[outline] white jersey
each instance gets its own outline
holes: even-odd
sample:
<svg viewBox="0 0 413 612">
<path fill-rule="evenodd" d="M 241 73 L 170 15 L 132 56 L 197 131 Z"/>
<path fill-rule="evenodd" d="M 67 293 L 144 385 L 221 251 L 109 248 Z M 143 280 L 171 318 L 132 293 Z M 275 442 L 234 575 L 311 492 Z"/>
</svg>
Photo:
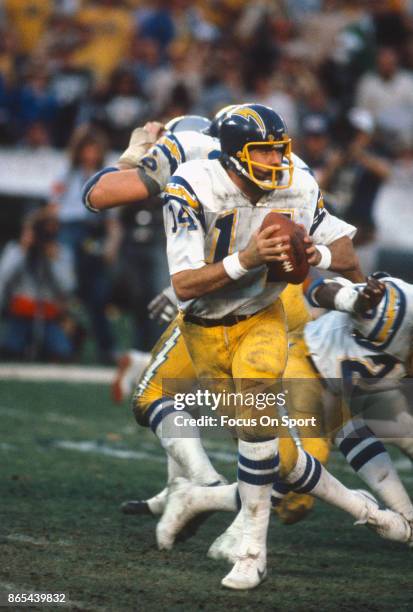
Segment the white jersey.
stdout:
<svg viewBox="0 0 413 612">
<path fill-rule="evenodd" d="M 413 286 L 399 279 L 387 277 L 382 279 L 386 286 L 386 292 L 378 307 L 363 316 L 333 311 L 308 324 L 305 329 L 305 339 L 312 359 L 321 375 L 335 392 L 339 391 L 339 379 L 356 384 L 365 390 L 378 391 L 396 386 L 406 372 L 404 365 L 413 348 Z"/>
<path fill-rule="evenodd" d="M 220 140 L 199 132 L 189 130 L 175 133 L 168 132 L 153 146 L 149 150 L 142 158 L 137 167 L 142 170 L 144 174 L 154 181 L 158 186 L 159 193 L 164 190 L 171 176 L 181 164 L 191 160 L 206 159 L 215 159 L 219 157 L 220 153 Z M 291 157 L 295 167 L 305 169 L 310 172 L 310 170 L 305 162 L 297 156 L 292 153 Z"/>
<path fill-rule="evenodd" d="M 220 154 L 220 141 L 217 139 L 202 133 L 190 130 L 174 133 L 168 132 L 153 146 L 149 150 L 142 158 L 138 164 L 138 168 L 142 169 L 144 173 L 157 183 L 160 192 L 164 190 L 171 176 L 182 163 L 197 159 L 212 159 L 217 158 Z"/>
<path fill-rule="evenodd" d="M 233 181 L 218 160 L 199 160 L 182 164 L 169 181 L 164 196 L 164 217 L 167 240 L 168 263 L 171 275 L 190 269 L 198 269 L 206 264 L 221 261 L 225 256 L 245 248 L 254 232 L 259 229 L 266 215 L 272 210 L 287 215 L 296 222 L 301 223 L 318 244 L 327 245 L 341 237 L 354 235 L 355 228 L 331 215 L 326 211 L 317 183 L 308 171 L 295 167 L 291 188 L 266 192 L 254 206 Z M 263 265 L 250 271 L 240 279 L 211 294 L 180 304 L 181 309 L 205 318 L 219 319 L 227 314 L 252 314 L 264 308 L 274 301 L 285 287 L 285 283 L 266 283 L 267 267 Z"/>
</svg>

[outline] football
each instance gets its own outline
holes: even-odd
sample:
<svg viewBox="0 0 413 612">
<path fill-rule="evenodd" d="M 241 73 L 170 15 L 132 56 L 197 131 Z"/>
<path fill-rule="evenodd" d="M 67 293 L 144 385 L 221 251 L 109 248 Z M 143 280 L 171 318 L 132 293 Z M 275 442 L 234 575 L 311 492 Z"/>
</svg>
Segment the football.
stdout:
<svg viewBox="0 0 413 612">
<path fill-rule="evenodd" d="M 260 229 L 262 230 L 272 225 L 280 225 L 279 234 L 290 235 L 290 250 L 286 252 L 290 258 L 281 262 L 275 261 L 267 264 L 268 270 L 267 281 L 272 282 L 277 282 L 281 281 L 293 284 L 298 284 L 302 283 L 308 274 L 309 268 L 305 251 L 306 245 L 303 240 L 305 233 L 304 229 L 298 225 L 285 215 L 271 211 L 264 219 Z"/>
</svg>

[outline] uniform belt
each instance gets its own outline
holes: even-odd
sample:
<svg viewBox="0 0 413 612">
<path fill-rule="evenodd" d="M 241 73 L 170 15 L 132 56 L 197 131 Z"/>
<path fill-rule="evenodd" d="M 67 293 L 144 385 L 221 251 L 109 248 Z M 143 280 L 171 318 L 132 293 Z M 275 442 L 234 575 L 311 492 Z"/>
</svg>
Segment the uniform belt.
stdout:
<svg viewBox="0 0 413 612">
<path fill-rule="evenodd" d="M 234 325 L 239 322 L 247 319 L 252 315 L 228 315 L 223 317 L 219 319 L 207 319 L 199 317 L 189 314 L 184 314 L 183 317 L 184 322 L 189 322 L 201 326 L 205 327 L 224 326 L 230 326 Z"/>
</svg>

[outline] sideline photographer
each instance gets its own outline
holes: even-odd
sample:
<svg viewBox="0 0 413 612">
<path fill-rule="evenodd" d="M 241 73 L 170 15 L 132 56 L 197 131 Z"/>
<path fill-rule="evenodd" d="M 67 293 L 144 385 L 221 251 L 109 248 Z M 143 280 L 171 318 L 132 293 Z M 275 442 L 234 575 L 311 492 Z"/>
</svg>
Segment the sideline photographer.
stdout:
<svg viewBox="0 0 413 612">
<path fill-rule="evenodd" d="M 44 209 L 30 214 L 24 222 L 19 242 L 12 242 L 6 245 L 0 259 L 0 309 L 5 319 L 5 326 L 1 344 L 1 351 L 4 357 L 16 359 L 43 359 L 61 362 L 70 360 L 73 353 L 73 346 L 69 332 L 64 330 L 67 307 L 67 301 L 74 289 L 74 272 L 71 254 L 56 241 L 59 225 L 55 216 Z"/>
</svg>

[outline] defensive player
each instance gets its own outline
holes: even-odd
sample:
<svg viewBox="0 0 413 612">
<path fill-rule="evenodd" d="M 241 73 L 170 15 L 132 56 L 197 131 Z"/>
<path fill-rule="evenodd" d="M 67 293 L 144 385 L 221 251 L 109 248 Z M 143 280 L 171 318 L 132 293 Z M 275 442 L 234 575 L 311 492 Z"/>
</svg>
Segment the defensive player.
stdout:
<svg viewBox="0 0 413 612">
<path fill-rule="evenodd" d="M 378 432 L 378 421 L 384 415 L 380 409 L 384 402 L 388 402 L 387 415 L 393 416 L 395 407 L 398 411 L 404 404 L 400 389 L 401 379 L 408 374 L 413 347 L 412 343 L 413 327 L 413 286 L 403 281 L 380 273 L 369 278 L 367 284 L 355 285 L 341 278 L 332 281 L 322 280 L 310 287 L 309 297 L 313 305 L 336 309 L 321 318 L 308 324 L 305 330 L 305 341 L 316 369 L 335 394 L 342 393 L 354 416 L 352 420 L 336 431 L 335 438 L 337 444 L 351 465 L 388 506 L 404 515 L 409 521 L 413 521 L 413 508 L 411 502 L 400 483 L 383 445 L 373 436 L 367 436 L 363 417 L 370 419 L 373 413 L 375 428 Z M 361 300 L 375 295 L 380 299 L 376 307 L 365 311 Z M 393 427 L 389 432 L 390 419 L 381 422 L 381 434 L 384 439 L 394 433 Z M 412 417 L 404 410 L 406 424 L 408 428 Z M 399 438 L 409 436 L 409 428 L 404 432 L 398 431 Z"/>
<path fill-rule="evenodd" d="M 294 168 L 291 159 L 291 143 L 283 120 L 272 109 L 259 105 L 246 105 L 234 109 L 223 122 L 220 130 L 221 156 L 219 160 L 202 160 L 180 165 L 165 189 L 165 222 L 168 244 L 168 259 L 172 281 L 183 314 L 178 320 L 198 378 L 224 378 L 242 381 L 241 390 L 253 388 L 256 380 L 266 378 L 276 380 L 281 378 L 285 369 L 287 353 L 286 329 L 283 312 L 278 297 L 285 283 L 266 283 L 266 262 L 288 260 L 289 236 L 273 235 L 279 226 L 258 230 L 269 210 L 278 209 L 302 224 L 319 246 L 308 249 L 308 262 L 315 266 L 328 256 L 330 269 L 348 270 L 356 265 L 350 239 L 355 229 L 329 215 L 324 208 L 317 184 L 308 173 Z M 278 464 L 278 442 L 271 430 L 264 433 L 251 422 L 238 430 L 239 444 L 238 490 L 242 503 L 244 526 L 239 559 L 221 584 L 230 588 L 243 589 L 256 587 L 266 574 L 266 538 L 272 485 Z M 304 476 L 306 465 L 298 461 L 291 472 L 294 483 Z M 334 243 L 339 252 L 338 258 L 327 245 Z"/>
</svg>

